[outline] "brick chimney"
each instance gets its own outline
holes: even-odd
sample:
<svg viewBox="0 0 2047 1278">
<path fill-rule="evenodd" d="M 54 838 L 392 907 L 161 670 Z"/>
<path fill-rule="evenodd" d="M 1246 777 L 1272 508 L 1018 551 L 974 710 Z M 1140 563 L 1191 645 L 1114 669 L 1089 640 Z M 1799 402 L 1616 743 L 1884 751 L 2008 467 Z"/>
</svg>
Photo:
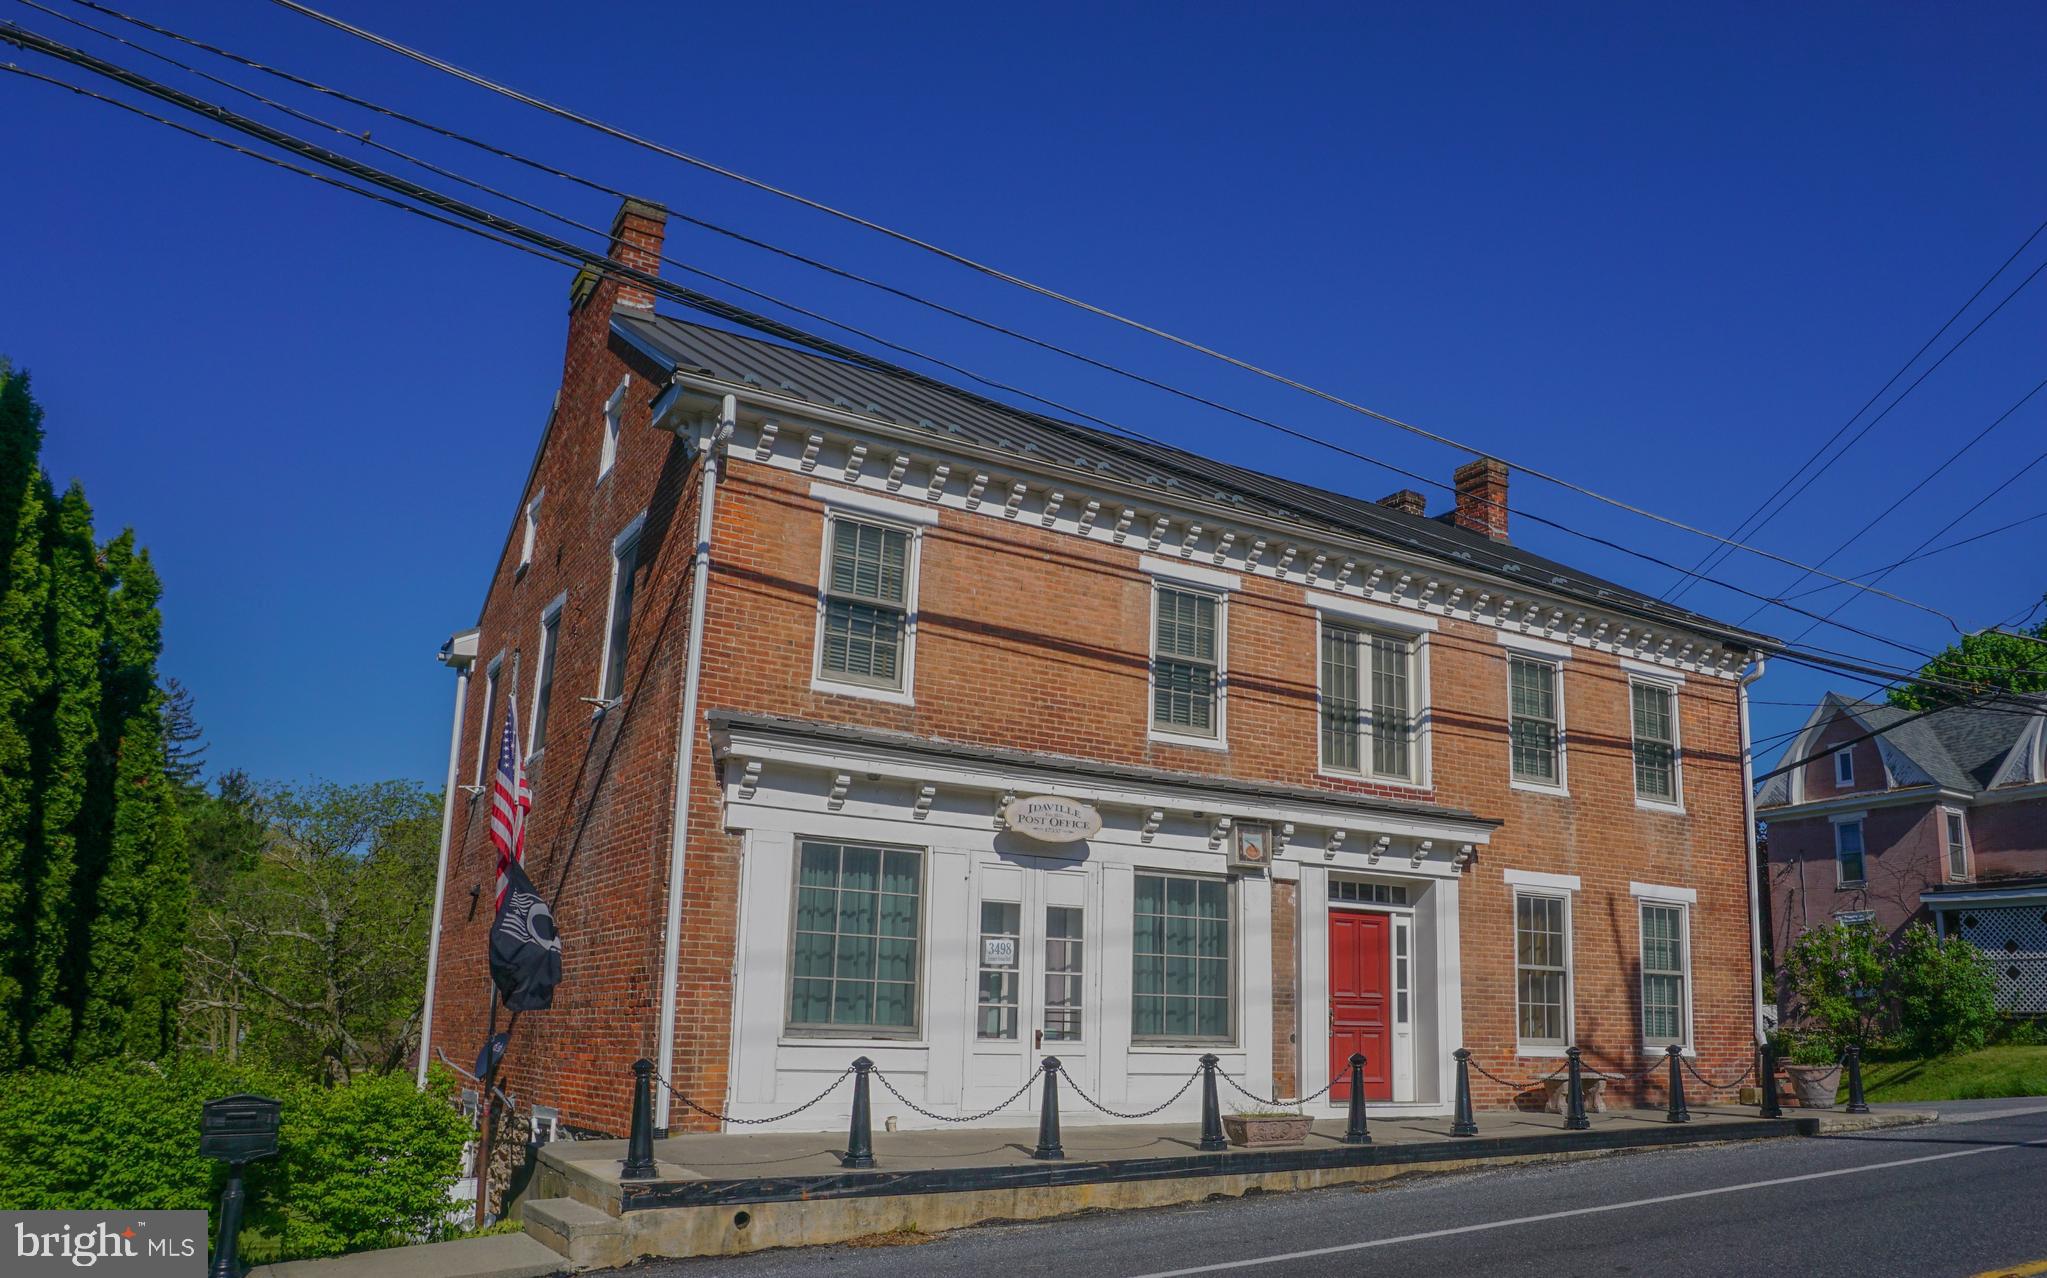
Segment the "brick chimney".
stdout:
<svg viewBox="0 0 2047 1278">
<path fill-rule="evenodd" d="M 1393 509 L 1412 516 L 1424 517 L 1426 509 L 1426 499 L 1422 493 L 1411 489 L 1402 489 L 1378 500 L 1376 504 Z"/>
<path fill-rule="evenodd" d="M 1453 521 L 1459 527 L 1503 541 L 1508 537 L 1508 466 L 1492 457 L 1479 457 L 1454 471 L 1456 503 Z"/>
<path fill-rule="evenodd" d="M 651 276 L 659 276 L 667 213 L 665 205 L 629 197 L 623 203 L 612 224 L 610 255 L 616 261 Z M 619 279 L 615 304 L 651 310 L 654 304 L 654 294 L 644 284 L 628 279 Z"/>
</svg>

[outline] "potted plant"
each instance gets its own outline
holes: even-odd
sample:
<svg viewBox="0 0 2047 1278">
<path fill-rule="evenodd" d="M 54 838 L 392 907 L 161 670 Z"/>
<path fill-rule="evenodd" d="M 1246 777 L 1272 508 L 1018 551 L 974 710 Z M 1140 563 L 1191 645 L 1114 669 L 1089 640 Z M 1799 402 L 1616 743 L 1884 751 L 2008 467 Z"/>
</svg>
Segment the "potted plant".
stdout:
<svg viewBox="0 0 2047 1278">
<path fill-rule="evenodd" d="M 1827 1037 L 1813 1035 L 1801 1037 L 1795 1044 L 1785 1068 L 1800 1106 L 1804 1108 L 1827 1109 L 1833 1107 L 1838 1090 L 1842 1071 L 1841 1054 Z"/>
<path fill-rule="evenodd" d="M 1265 1147 L 1301 1144 L 1306 1138 L 1313 1120 L 1304 1113 L 1287 1109 L 1261 1108 L 1236 1111 L 1223 1117 L 1225 1131 L 1231 1144 L 1241 1147 Z"/>
</svg>

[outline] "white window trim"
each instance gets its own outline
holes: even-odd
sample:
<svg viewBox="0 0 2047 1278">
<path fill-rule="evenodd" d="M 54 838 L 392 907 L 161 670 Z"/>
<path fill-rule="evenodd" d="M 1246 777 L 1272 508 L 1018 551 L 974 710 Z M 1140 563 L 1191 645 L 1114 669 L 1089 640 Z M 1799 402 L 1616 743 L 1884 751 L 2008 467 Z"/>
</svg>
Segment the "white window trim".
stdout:
<svg viewBox="0 0 2047 1278">
<path fill-rule="evenodd" d="M 1554 899 L 1562 902 L 1564 955 L 1563 1044 L 1530 1043 L 1520 1038 L 1518 952 L 1514 957 L 1514 1015 L 1516 1034 L 1516 1055 L 1524 1057 L 1563 1057 L 1575 1040 L 1575 946 L 1574 895 L 1578 888 L 1578 877 L 1511 871 L 1505 872 L 1514 889 L 1510 894 L 1510 944 L 1518 946 L 1518 900 L 1523 897 Z M 1516 881 L 1517 874 L 1527 881 Z M 1549 885 L 1535 880 L 1550 880 Z"/>
<path fill-rule="evenodd" d="M 1551 661 L 1569 660 L 1574 654 L 1573 649 L 1568 645 L 1509 631 L 1496 631 L 1493 637 L 1499 646 Z"/>
<path fill-rule="evenodd" d="M 1375 785 L 1421 791 L 1432 789 L 1432 702 L 1430 682 L 1430 633 L 1436 629 L 1433 618 L 1425 626 L 1397 611 L 1311 591 L 1306 597 L 1315 606 L 1317 617 L 1313 662 L 1316 680 L 1316 710 L 1315 733 L 1318 775 L 1335 779 L 1370 782 Z M 1390 777 L 1374 773 L 1364 767 L 1361 747 L 1359 771 L 1348 771 L 1330 766 L 1324 758 L 1322 728 L 1323 700 L 1321 647 L 1322 632 L 1333 620 L 1339 628 L 1358 629 L 1369 637 L 1369 630 L 1401 630 L 1413 643 L 1413 664 L 1410 676 L 1410 714 L 1414 732 L 1411 747 L 1415 765 L 1413 778 Z M 1369 671 L 1361 671 L 1361 681 L 1369 678 Z"/>
<path fill-rule="evenodd" d="M 494 742 L 493 728 L 490 721 L 507 652 L 501 648 L 486 666 L 481 713 L 483 717 L 478 736 L 478 747 L 472 786 L 481 788 Z M 477 791 L 472 791 L 471 798 L 475 797 Z"/>
<path fill-rule="evenodd" d="M 1836 788 L 1852 787 L 1855 783 L 1852 746 L 1836 749 L 1832 756 L 1834 767 L 1834 784 Z"/>
<path fill-rule="evenodd" d="M 1630 881 L 1630 895 L 1640 899 L 1672 904 L 1696 905 L 1697 893 L 1695 888 L 1652 884 Z"/>
<path fill-rule="evenodd" d="M 935 973 L 931 968 L 931 888 L 934 849 L 928 846 L 824 835 L 798 835 L 794 837 L 782 971 L 782 1009 L 777 1044 L 815 1047 L 882 1043 L 892 1047 L 927 1046 L 926 1017 Z M 915 854 L 920 863 L 916 973 L 913 988 L 914 1007 L 913 1025 L 905 1028 L 797 1024 L 793 1022 L 797 921 L 800 906 L 802 850 L 806 843 L 835 845 Z"/>
<path fill-rule="evenodd" d="M 1629 699 L 1628 710 L 1630 733 L 1629 777 L 1636 807 L 1643 810 L 1680 815 L 1685 814 L 1681 717 L 1681 680 L 1675 680 L 1659 675 L 1652 677 L 1631 671 L 1629 679 Z M 1634 772 L 1634 722 L 1632 708 L 1633 688 L 1638 685 L 1660 687 L 1670 697 L 1672 800 L 1664 800 L 1644 797 L 1637 787 Z"/>
<path fill-rule="evenodd" d="M 1618 664 L 1629 673 L 1645 676 L 1648 681 L 1670 684 L 1674 686 L 1683 685 L 1686 681 L 1684 674 L 1666 666 L 1626 657 L 1617 657 Z"/>
<path fill-rule="evenodd" d="M 1638 900 L 1637 914 L 1638 936 L 1638 980 L 1645 980 L 1648 974 L 1645 963 L 1646 939 L 1642 926 L 1644 908 L 1652 906 L 1680 909 L 1682 958 L 1680 977 L 1683 989 L 1681 1035 L 1676 1041 L 1682 1056 L 1696 1057 L 1694 1037 L 1695 1028 L 1691 922 L 1693 913 L 1692 902 L 1665 896 L 1636 893 Z M 1644 1053 L 1665 1053 L 1667 1044 L 1651 1042 L 1643 1031 L 1640 1042 Z M 1646 994 L 1638 990 L 1639 1005 L 1646 1010 Z M 1645 1030 L 1645 1026 L 1638 1025 L 1638 1031 Z"/>
<path fill-rule="evenodd" d="M 537 758 L 545 747 L 536 750 L 533 741 L 534 732 L 539 722 L 540 700 L 544 684 L 542 674 L 550 657 L 558 663 L 561 634 L 559 619 L 564 610 L 567 596 L 567 591 L 563 591 L 541 609 L 537 626 L 536 661 L 534 668 L 534 685 L 527 723 L 528 735 L 526 746 L 528 763 Z M 548 622 L 552 618 L 557 620 L 552 646 L 548 641 Z"/>
<path fill-rule="evenodd" d="M 1151 588 L 1151 606 L 1148 627 L 1147 694 L 1144 710 L 1148 740 L 1159 743 L 1227 752 L 1228 654 L 1228 608 L 1230 588 L 1201 587 L 1192 577 L 1180 577 L 1162 570 L 1155 573 Z M 1157 621 L 1159 592 L 1161 588 L 1208 595 L 1216 601 L 1216 686 L 1215 733 L 1211 736 L 1182 733 L 1160 728 L 1156 723 Z M 1167 563 L 1172 568 L 1191 568 L 1195 573 L 1208 571 L 1185 565 Z M 1222 578 L 1230 574 L 1211 574 Z"/>
<path fill-rule="evenodd" d="M 614 467 L 623 430 L 623 405 L 631 380 L 629 373 L 606 400 L 603 408 L 602 427 L 603 433 L 600 443 L 600 467 L 596 482 L 601 483 L 611 472 Z"/>
<path fill-rule="evenodd" d="M 1834 837 L 1834 863 L 1836 870 L 1836 889 L 1867 886 L 1867 863 L 1869 856 L 1866 827 L 1863 813 L 1841 815 L 1831 818 L 1830 823 Z M 1863 878 L 1855 880 L 1847 880 L 1841 877 L 1842 854 L 1840 829 L 1848 825 L 1855 825 L 1861 840 L 1861 855 L 1863 866 Z"/>
<path fill-rule="evenodd" d="M 612 629 L 619 593 L 618 569 L 620 561 L 619 553 L 623 546 L 641 534 L 648 512 L 642 511 L 629 522 L 623 530 L 614 537 L 611 544 L 609 582 L 604 626 L 601 632 L 600 660 L 596 690 L 596 698 L 603 699 L 608 680 Z M 621 684 L 620 700 L 624 698 L 624 688 Z"/>
<path fill-rule="evenodd" d="M 524 507 L 521 550 L 517 566 L 518 570 L 522 571 L 531 565 L 537 545 L 538 524 L 545 493 L 544 487 Z"/>
<path fill-rule="evenodd" d="M 814 627 L 811 690 L 899 705 L 914 705 L 916 639 L 919 626 L 919 591 L 922 538 L 926 522 L 904 522 L 876 509 L 876 503 L 892 507 L 903 504 L 870 495 L 853 493 L 867 502 L 827 500 L 822 529 Z M 888 527 L 907 534 L 905 617 L 900 688 L 889 688 L 830 678 L 822 664 L 827 610 L 833 524 L 841 518 Z M 852 490 L 833 490 L 834 499 L 847 494 Z M 819 485 L 813 487 L 813 496 L 819 495 Z M 929 522 L 936 524 L 935 514 Z"/>
<path fill-rule="evenodd" d="M 1507 696 L 1507 723 L 1508 781 L 1511 789 L 1556 797 L 1569 797 L 1566 701 L 1562 661 L 1516 636 L 1516 642 L 1509 644 L 1503 635 L 1500 642 L 1512 651 L 1502 662 Z M 1513 771 L 1512 704 L 1512 660 L 1514 655 L 1551 666 L 1555 677 L 1557 782 L 1553 784 L 1519 778 Z"/>
<path fill-rule="evenodd" d="M 1122 1005 L 1129 1022 L 1129 1042 L 1132 1050 L 1138 1052 L 1177 1048 L 1241 1049 L 1244 1043 L 1245 1016 L 1249 1010 L 1243 1006 L 1244 982 L 1242 970 L 1245 939 L 1242 920 L 1243 906 L 1238 877 L 1141 864 L 1133 866 L 1132 885 L 1136 875 L 1223 882 L 1229 907 L 1230 980 L 1229 989 L 1230 1030 L 1227 1039 L 1193 1036 L 1140 1035 L 1135 1032 L 1134 984 L 1125 987 L 1131 997 Z M 1135 897 L 1132 893 L 1130 921 L 1135 928 Z M 1105 1002 L 1104 1014 L 1113 1013 L 1113 1006 Z M 1134 958 L 1134 941 L 1129 951 Z"/>
<path fill-rule="evenodd" d="M 1188 588 L 1208 593 L 1221 592 L 1235 592 L 1241 590 L 1243 578 L 1239 575 L 1206 568 L 1182 561 L 1149 554 L 1140 555 L 1139 568 L 1150 576 L 1167 578 Z"/>
<path fill-rule="evenodd" d="M 1949 882 L 1974 882 L 1974 862 L 1972 842 L 1964 809 L 1951 805 L 1944 805 L 1937 809 L 1940 815 L 1938 837 L 1944 875 Z M 1947 824 L 1950 815 L 1961 822 L 1962 836 L 1963 873 L 1957 877 L 1953 871 L 1948 842 Z M 1865 858 L 1866 854 L 1866 836 L 1865 832 Z"/>
<path fill-rule="evenodd" d="M 884 521 L 910 525 L 936 526 L 940 521 L 936 509 L 884 497 L 860 490 L 814 480 L 809 490 L 810 496 L 828 506 L 879 517 Z"/>
</svg>

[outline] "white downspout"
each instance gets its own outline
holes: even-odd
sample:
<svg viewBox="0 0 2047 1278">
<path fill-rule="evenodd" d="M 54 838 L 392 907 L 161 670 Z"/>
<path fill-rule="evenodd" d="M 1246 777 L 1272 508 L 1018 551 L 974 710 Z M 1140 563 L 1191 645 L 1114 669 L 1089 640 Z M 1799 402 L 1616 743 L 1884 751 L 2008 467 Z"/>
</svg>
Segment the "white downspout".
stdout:
<svg viewBox="0 0 2047 1278">
<path fill-rule="evenodd" d="M 434 1002 L 453 817 L 466 704 L 466 693 L 473 662 L 462 659 L 458 665 L 447 772 L 444 784 L 444 805 L 427 968 L 416 1083 L 419 1088 L 425 1088 L 429 1061 L 431 1057 Z M 453 664 L 457 658 L 444 656 L 443 661 Z"/>
<path fill-rule="evenodd" d="M 1754 785 L 1754 768 L 1748 695 L 1748 686 L 1763 676 L 1768 658 L 1759 654 L 1753 671 L 1743 676 L 1738 685 L 1738 704 L 1742 769 L 1742 791 L 1747 857 L 1747 878 L 1752 970 L 1752 992 L 1755 1042 L 1762 1044 L 1766 1037 L 1763 1009 L 1762 939 L 1760 932 L 1760 892 Z"/>
<path fill-rule="evenodd" d="M 682 914 L 694 750 L 713 521 L 720 450 L 735 428 L 737 407 L 736 396 L 727 395 L 722 398 L 718 421 L 703 444 L 703 475 L 700 492 L 688 642 L 680 719 L 664 939 L 664 962 L 659 1015 L 657 1067 L 661 1079 L 673 1080 Z M 664 1130 L 669 1126 L 671 1096 L 667 1086 L 656 1089 L 655 1126 Z"/>
</svg>

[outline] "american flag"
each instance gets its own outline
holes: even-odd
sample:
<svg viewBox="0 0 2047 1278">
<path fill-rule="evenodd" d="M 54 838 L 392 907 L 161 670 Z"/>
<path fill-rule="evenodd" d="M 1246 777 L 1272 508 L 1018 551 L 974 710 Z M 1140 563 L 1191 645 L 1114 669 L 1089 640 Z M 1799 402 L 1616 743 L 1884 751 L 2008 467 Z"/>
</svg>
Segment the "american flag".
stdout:
<svg viewBox="0 0 2047 1278">
<path fill-rule="evenodd" d="M 507 868 L 513 860 L 523 865 L 525 824 L 532 805 L 532 797 L 518 746 L 516 706 L 508 701 L 492 791 L 490 838 L 498 852 L 495 905 L 502 906 L 507 884 Z"/>
</svg>

